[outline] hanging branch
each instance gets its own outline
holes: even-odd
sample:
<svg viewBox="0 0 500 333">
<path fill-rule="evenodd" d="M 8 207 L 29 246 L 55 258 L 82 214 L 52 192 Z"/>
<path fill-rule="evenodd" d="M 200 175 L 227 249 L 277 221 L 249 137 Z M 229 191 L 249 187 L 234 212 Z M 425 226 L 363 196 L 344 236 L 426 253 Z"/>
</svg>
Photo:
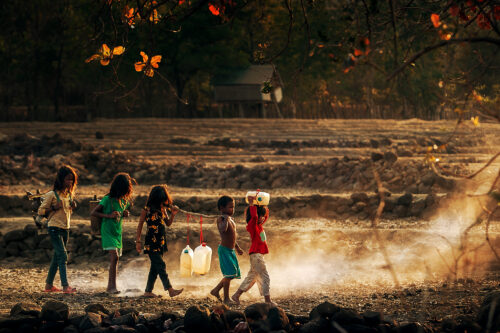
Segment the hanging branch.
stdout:
<svg viewBox="0 0 500 333">
<path fill-rule="evenodd" d="M 383 211 L 385 204 L 385 189 L 384 189 L 378 173 L 374 166 L 372 165 L 373 170 L 373 174 L 377 184 L 378 192 L 380 200 L 377 210 L 374 216 L 373 215 L 371 226 L 375 237 L 385 261 L 388 269 L 391 275 L 396 287 L 399 288 L 400 284 L 392 262 L 391 262 L 388 254 L 385 245 L 382 240 L 378 228 L 378 221 Z"/>
<path fill-rule="evenodd" d="M 429 52 L 447 45 L 465 42 L 472 43 L 488 43 L 493 44 L 500 47 L 500 39 L 496 39 L 487 37 L 473 37 L 469 38 L 465 38 L 453 39 L 442 41 L 436 44 L 426 47 L 412 56 L 411 58 L 406 61 L 399 67 L 392 72 L 386 79 L 388 81 L 392 79 L 406 67 L 425 54 Z"/>
</svg>

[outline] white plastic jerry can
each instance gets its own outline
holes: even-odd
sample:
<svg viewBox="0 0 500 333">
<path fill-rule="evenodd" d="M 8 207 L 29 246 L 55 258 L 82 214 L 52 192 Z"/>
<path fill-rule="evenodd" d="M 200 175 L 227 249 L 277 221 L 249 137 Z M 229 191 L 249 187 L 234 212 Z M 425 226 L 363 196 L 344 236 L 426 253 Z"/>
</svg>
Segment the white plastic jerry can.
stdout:
<svg viewBox="0 0 500 333">
<path fill-rule="evenodd" d="M 198 274 L 203 275 L 208 273 L 210 269 L 212 252 L 211 248 L 204 242 L 197 247 L 196 247 L 194 251 L 193 262 L 193 269 L 194 273 Z"/>
<path fill-rule="evenodd" d="M 193 251 L 188 244 L 182 251 L 180 258 L 180 275 L 183 277 L 191 277 L 193 272 Z"/>
<path fill-rule="evenodd" d="M 270 198 L 270 194 L 266 192 L 256 191 L 248 191 L 245 199 L 246 203 L 249 203 L 248 198 L 249 196 L 253 196 L 256 197 L 253 204 L 256 205 L 269 205 Z"/>
</svg>

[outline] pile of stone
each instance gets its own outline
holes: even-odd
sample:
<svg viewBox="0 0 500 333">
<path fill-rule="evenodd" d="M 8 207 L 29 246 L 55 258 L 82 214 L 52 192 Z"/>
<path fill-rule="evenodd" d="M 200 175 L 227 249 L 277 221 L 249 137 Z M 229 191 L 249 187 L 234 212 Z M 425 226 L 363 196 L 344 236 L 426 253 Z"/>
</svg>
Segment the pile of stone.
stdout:
<svg viewBox="0 0 500 333">
<path fill-rule="evenodd" d="M 249 189 L 259 188 L 263 189 L 296 188 L 326 189 L 335 192 L 372 191 L 377 187 L 373 173 L 373 164 L 379 169 L 380 177 L 385 188 L 392 192 L 429 193 L 450 192 L 456 185 L 454 181 L 438 176 L 420 161 L 399 158 L 396 151 L 374 152 L 368 158 L 333 158 L 317 163 L 298 164 L 292 163 L 259 165 L 249 168 L 242 165 L 235 165 L 224 168 L 205 165 L 201 163 L 162 165 L 135 158 L 129 154 L 121 153 L 102 147 L 97 150 L 92 147 L 84 146 L 69 139 L 64 139 L 57 135 L 40 139 L 23 135 L 17 140 L 11 139 L 0 143 L 0 185 L 33 184 L 51 184 L 58 166 L 64 163 L 70 164 L 78 170 L 81 184 L 108 184 L 117 172 L 128 172 L 141 184 L 165 183 L 182 187 Z M 449 171 L 462 174 L 466 172 L 466 165 L 456 164 Z"/>
<path fill-rule="evenodd" d="M 23 229 L 18 229 L 7 232 L 0 239 L 0 259 L 11 257 L 18 257 L 23 258 L 28 261 L 32 261 L 36 263 L 47 263 L 52 259 L 53 251 L 53 247 L 49 235 L 44 231 L 40 230 L 34 225 L 29 224 Z M 98 260 L 106 260 L 106 256 L 102 249 L 101 240 L 90 234 L 90 225 L 79 224 L 76 228 L 70 228 L 70 240 L 68 243 L 69 263 L 80 263 Z M 132 235 L 128 235 L 123 237 L 123 250 L 125 256 L 131 256 L 137 254 L 134 252 L 135 246 Z M 175 239 L 176 235 L 171 230 L 166 236 L 171 240 Z"/>
<path fill-rule="evenodd" d="M 380 197 L 377 193 L 369 192 L 355 192 L 349 195 L 322 195 L 318 194 L 303 196 L 273 196 L 269 207 L 274 218 L 312 218 L 319 217 L 336 219 L 345 219 L 355 217 L 359 219 L 367 219 L 373 216 L 380 202 Z M 389 219 L 411 217 L 425 217 L 433 213 L 439 200 L 441 204 L 446 204 L 445 200 L 450 200 L 451 195 L 439 196 L 434 194 L 422 195 L 415 195 L 411 193 L 393 194 L 387 191 L 384 195 L 385 204 L 382 217 Z M 212 215 L 217 213 L 217 197 L 203 197 L 194 196 L 190 197 L 176 197 L 174 203 L 184 210 Z M 24 196 L 12 196 L 0 195 L 0 216 L 31 216 L 31 202 Z M 77 194 L 76 198 L 78 205 L 74 212 L 74 216 L 89 218 L 90 214 L 89 202 L 92 197 L 79 197 Z M 139 216 L 142 208 L 145 204 L 147 197 L 143 195 L 134 198 L 131 210 L 132 215 Z M 243 212 L 246 206 L 244 197 L 235 197 L 236 212 Z M 95 193 L 100 198 L 105 193 Z"/>
<path fill-rule="evenodd" d="M 166 311 L 158 314 L 141 314 L 136 308 L 123 308 L 112 311 L 99 303 L 93 303 L 86 306 L 84 314 L 71 313 L 68 304 L 55 300 L 49 301 L 41 306 L 31 303 L 18 303 L 10 310 L 10 315 L 0 319 L 0 330 L 5 333 L 16 332 L 53 332 L 78 333 L 131 332 L 139 333 L 158 332 L 197 333 L 201 332 L 212 333 L 223 332 L 246 333 L 288 332 L 305 333 L 350 332 L 400 332 L 404 333 L 431 332 L 466 332 L 471 333 L 488 331 L 493 332 L 500 330 L 500 307 L 495 306 L 500 300 L 500 292 L 492 292 L 484 299 L 477 316 L 464 316 L 456 320 L 448 318 L 435 328 L 418 322 L 400 323 L 385 318 L 383 313 L 375 311 L 366 311 L 362 313 L 350 308 L 346 308 L 327 302 L 319 304 L 310 311 L 309 316 L 296 315 L 285 312 L 282 308 L 264 303 L 255 303 L 245 308 L 243 312 L 231 310 L 225 306 L 220 305 L 209 308 L 203 305 L 190 306 L 183 315 Z"/>
</svg>

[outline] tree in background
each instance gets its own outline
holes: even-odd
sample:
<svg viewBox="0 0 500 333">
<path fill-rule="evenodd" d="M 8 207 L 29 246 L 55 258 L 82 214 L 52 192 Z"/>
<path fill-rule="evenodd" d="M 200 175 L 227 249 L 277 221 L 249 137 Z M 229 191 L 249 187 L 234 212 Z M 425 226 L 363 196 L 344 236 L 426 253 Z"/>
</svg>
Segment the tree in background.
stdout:
<svg viewBox="0 0 500 333">
<path fill-rule="evenodd" d="M 1 3 L 0 57 L 4 64 L 0 82 L 4 120 L 19 110 L 23 119 L 67 119 L 72 105 L 83 120 L 89 111 L 94 116 L 206 116 L 212 105 L 211 78 L 216 74 L 252 64 L 273 64 L 278 68 L 285 85 L 285 115 L 300 117 L 416 117 L 434 119 L 478 108 L 474 96 L 482 97 L 482 111 L 498 108 L 498 49 L 500 44 L 498 23 L 500 6 L 493 1 L 389 1 L 239 0 L 92 0 L 58 1 L 34 0 L 27 5 L 11 2 Z"/>
</svg>

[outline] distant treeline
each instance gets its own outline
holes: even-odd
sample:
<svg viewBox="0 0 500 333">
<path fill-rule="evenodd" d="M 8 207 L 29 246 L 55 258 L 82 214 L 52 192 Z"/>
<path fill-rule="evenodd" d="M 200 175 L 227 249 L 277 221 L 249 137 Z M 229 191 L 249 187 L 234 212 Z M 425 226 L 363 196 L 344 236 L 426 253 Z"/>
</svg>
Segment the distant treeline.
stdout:
<svg viewBox="0 0 500 333">
<path fill-rule="evenodd" d="M 216 10 L 205 1 L 156 1 L 153 6 L 151 1 L 34 0 L 30 1 L 3 1 L 0 9 L 0 121 L 86 121 L 99 117 L 241 117 L 332 118 L 413 118 L 432 119 L 453 118 L 461 113 L 474 111 L 479 101 L 494 110 L 499 101 L 499 51 L 498 7 L 494 1 L 480 1 L 473 7 L 461 1 L 411 1 L 407 4 L 395 1 L 255 1 L 214 1 L 222 6 Z M 276 66 L 283 84 L 283 101 L 278 105 L 219 105 L 214 101 L 213 86 L 214 78 L 253 64 L 271 64 Z M 103 52 L 103 43 L 112 48 L 123 46 L 123 53 L 110 55 Z M 162 55 L 156 69 L 142 56 L 141 52 L 150 56 Z M 414 55 L 418 55 L 413 62 L 407 62 Z M 92 55 L 96 55 L 92 61 L 85 63 Z"/>
</svg>

